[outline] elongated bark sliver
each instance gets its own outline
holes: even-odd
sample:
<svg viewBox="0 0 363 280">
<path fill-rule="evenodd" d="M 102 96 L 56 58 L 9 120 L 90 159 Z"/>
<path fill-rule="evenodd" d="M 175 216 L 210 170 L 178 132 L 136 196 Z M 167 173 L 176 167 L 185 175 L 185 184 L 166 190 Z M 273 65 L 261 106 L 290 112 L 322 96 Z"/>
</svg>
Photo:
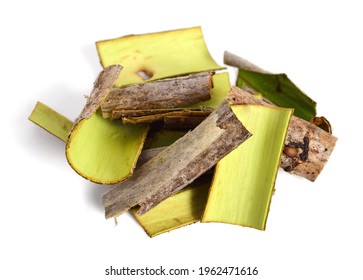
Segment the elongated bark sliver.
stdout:
<svg viewBox="0 0 363 280">
<path fill-rule="evenodd" d="M 185 187 L 216 164 L 222 158 L 252 135 L 249 132 L 237 118 L 232 111 L 226 100 L 205 120 L 197 127 L 164 150 L 155 157 L 143 165 L 134 174 L 128 181 L 115 185 L 115 187 L 103 195 L 102 200 L 105 210 L 105 214 L 106 218 L 116 217 L 136 205 L 140 205 L 139 213 L 140 216 L 168 197 L 179 191 Z"/>
</svg>

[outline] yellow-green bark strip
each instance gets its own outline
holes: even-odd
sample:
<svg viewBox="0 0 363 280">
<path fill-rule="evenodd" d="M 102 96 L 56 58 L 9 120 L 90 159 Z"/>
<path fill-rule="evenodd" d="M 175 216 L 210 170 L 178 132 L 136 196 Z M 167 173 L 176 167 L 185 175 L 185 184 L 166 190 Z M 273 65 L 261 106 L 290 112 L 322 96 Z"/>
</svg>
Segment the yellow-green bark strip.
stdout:
<svg viewBox="0 0 363 280">
<path fill-rule="evenodd" d="M 225 157 L 217 165 L 205 212 L 201 222 L 220 222 L 240 225 L 264 230 L 269 210 L 271 198 L 274 189 L 275 181 L 288 126 L 293 110 L 289 109 L 267 107 L 256 105 L 235 105 L 231 108 L 238 118 L 253 135 L 253 136 Z"/>
</svg>

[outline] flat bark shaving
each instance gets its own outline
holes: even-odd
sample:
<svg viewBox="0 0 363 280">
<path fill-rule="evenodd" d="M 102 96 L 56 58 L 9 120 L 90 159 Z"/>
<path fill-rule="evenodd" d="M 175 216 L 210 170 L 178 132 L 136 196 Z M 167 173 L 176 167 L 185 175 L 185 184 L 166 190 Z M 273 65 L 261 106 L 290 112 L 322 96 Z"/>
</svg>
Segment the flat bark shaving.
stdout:
<svg viewBox="0 0 363 280">
<path fill-rule="evenodd" d="M 239 69 L 251 71 L 261 73 L 267 74 L 271 74 L 271 72 L 267 71 L 252 63 L 247 60 L 233 54 L 227 51 L 225 51 L 224 54 L 224 63 L 227 65 L 235 67 L 238 67 Z"/>
<path fill-rule="evenodd" d="M 280 167 L 287 171 L 287 172 L 301 176 L 311 181 L 315 181 L 318 176 L 321 172 L 329 158 L 336 144 L 337 138 L 315 125 L 295 116 L 292 116 L 287 133 L 284 150 L 281 157 Z M 258 99 L 251 94 L 237 87 L 233 87 L 228 96 L 228 100 L 235 104 L 259 104 L 267 106 L 272 106 L 272 105 L 262 100 Z"/>
<path fill-rule="evenodd" d="M 140 205 L 139 215 L 143 214 L 168 197 L 184 188 L 216 164 L 222 158 L 244 141 L 251 135 L 233 113 L 226 100 L 206 119 L 196 128 L 175 142 L 139 168 L 129 180 L 116 185 L 109 191 L 103 195 L 102 200 L 105 210 L 105 214 L 106 218 L 116 217 L 136 205 Z"/>
<path fill-rule="evenodd" d="M 100 106 L 103 101 L 109 93 L 114 83 L 117 79 L 122 69 L 122 65 L 110 65 L 100 72 L 95 82 L 94 81 L 94 86 L 92 91 L 90 95 L 87 99 L 87 102 L 81 113 L 75 121 L 75 125 L 82 119 L 86 119 L 90 118 L 93 114 Z"/>
<path fill-rule="evenodd" d="M 119 112 L 116 114 L 111 114 L 112 118 L 127 117 L 131 115 L 135 115 L 135 110 L 155 109 L 183 107 L 199 102 L 211 99 L 210 92 L 212 85 L 213 72 L 203 72 L 174 78 L 163 79 L 151 82 L 146 82 L 124 87 L 117 88 L 113 88 L 101 106 L 104 117 L 110 117 L 110 112 L 117 111 Z"/>
</svg>

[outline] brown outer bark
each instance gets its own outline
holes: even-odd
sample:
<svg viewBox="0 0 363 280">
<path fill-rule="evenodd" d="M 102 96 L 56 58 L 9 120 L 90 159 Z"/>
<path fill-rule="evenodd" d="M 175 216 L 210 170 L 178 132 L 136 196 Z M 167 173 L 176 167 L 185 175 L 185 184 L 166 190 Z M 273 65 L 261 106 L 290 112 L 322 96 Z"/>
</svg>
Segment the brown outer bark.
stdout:
<svg viewBox="0 0 363 280">
<path fill-rule="evenodd" d="M 163 79 L 151 82 L 141 83 L 129 86 L 112 89 L 106 99 L 102 104 L 102 111 L 105 117 L 109 117 L 111 111 L 119 111 L 123 114 L 117 114 L 118 117 L 127 117 L 129 109 L 134 115 L 134 110 L 152 109 L 171 108 L 187 106 L 202 101 L 206 101 L 211 98 L 210 93 L 212 86 L 212 82 L 213 72 L 202 72 L 174 78 Z M 111 115 L 114 119 L 114 114 Z"/>
<path fill-rule="evenodd" d="M 93 90 L 87 100 L 87 102 L 81 113 L 75 121 L 74 124 L 75 126 L 81 120 L 90 118 L 92 115 L 99 107 L 103 101 L 107 96 L 112 88 L 114 83 L 118 77 L 122 69 L 122 65 L 110 65 L 100 72 L 94 84 Z"/>
<path fill-rule="evenodd" d="M 119 184 L 103 195 L 102 200 L 105 210 L 105 214 L 106 218 L 115 217 L 126 211 L 135 205 L 140 205 L 139 215 L 143 214 L 168 197 L 179 191 L 185 187 L 216 164 L 222 158 L 245 140 L 251 135 L 233 113 L 226 100 L 207 118 L 197 127 L 178 140 L 161 152 L 155 157 L 140 167 L 129 180 Z"/>
<path fill-rule="evenodd" d="M 311 181 L 315 181 L 318 176 L 321 172 L 329 158 L 336 144 L 337 138 L 315 125 L 295 116 L 292 116 L 286 138 L 284 151 L 287 151 L 291 147 L 296 151 L 296 155 L 288 153 L 282 153 L 280 167 L 287 171 L 287 172 L 301 176 Z M 262 100 L 258 99 L 251 94 L 237 87 L 233 87 L 227 98 L 230 101 L 234 104 L 259 104 L 267 106 L 272 106 L 272 105 Z"/>
</svg>

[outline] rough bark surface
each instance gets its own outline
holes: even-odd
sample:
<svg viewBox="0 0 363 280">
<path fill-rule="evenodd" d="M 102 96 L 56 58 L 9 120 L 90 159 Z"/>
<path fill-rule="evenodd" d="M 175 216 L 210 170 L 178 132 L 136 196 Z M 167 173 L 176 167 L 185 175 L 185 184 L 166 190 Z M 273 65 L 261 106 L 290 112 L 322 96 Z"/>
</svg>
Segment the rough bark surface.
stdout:
<svg viewBox="0 0 363 280">
<path fill-rule="evenodd" d="M 301 176 L 311 181 L 315 181 L 315 180 L 321 172 L 329 158 L 336 144 L 337 138 L 329 133 L 311 123 L 292 115 L 286 138 L 284 152 L 281 157 L 280 167 L 287 171 L 287 172 Z M 251 94 L 237 87 L 233 87 L 228 96 L 228 100 L 235 104 L 259 104 L 267 106 L 272 106 L 272 105 L 262 100 L 258 99 Z M 295 153 L 287 152 L 292 149 L 296 151 Z"/>
<path fill-rule="evenodd" d="M 93 90 L 87 100 L 87 102 L 81 113 L 75 121 L 74 123 L 75 125 L 82 119 L 87 119 L 91 117 L 94 112 L 98 109 L 104 99 L 106 98 L 118 77 L 122 69 L 122 65 L 111 65 L 107 67 L 102 71 L 101 71 L 94 84 Z"/>
<path fill-rule="evenodd" d="M 178 140 L 161 152 L 155 157 L 140 167 L 128 181 L 119 184 L 103 195 L 102 200 L 105 210 L 105 214 L 106 218 L 116 217 L 136 205 L 141 205 L 138 213 L 140 215 L 146 212 L 168 197 L 179 191 L 185 187 L 216 164 L 222 158 L 227 154 L 234 149 L 251 135 L 233 113 L 226 100 L 206 119 L 196 128 Z"/>
<path fill-rule="evenodd" d="M 110 93 L 102 104 L 101 106 L 104 117 L 110 117 L 110 112 L 117 111 L 119 112 L 116 114 L 111 114 L 112 118 L 126 117 L 131 115 L 135 115 L 135 110 L 155 109 L 183 107 L 202 101 L 206 101 L 211 98 L 210 93 L 212 86 L 212 82 L 213 72 L 203 72 L 174 78 L 163 79 L 152 82 L 141 83 L 129 86 L 112 89 Z"/>
</svg>

